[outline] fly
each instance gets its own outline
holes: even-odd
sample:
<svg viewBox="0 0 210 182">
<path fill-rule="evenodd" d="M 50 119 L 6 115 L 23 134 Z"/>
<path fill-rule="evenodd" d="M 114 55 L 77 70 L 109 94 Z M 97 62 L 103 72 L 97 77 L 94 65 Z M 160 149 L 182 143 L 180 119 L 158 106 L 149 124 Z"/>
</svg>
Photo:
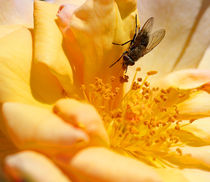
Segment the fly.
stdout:
<svg viewBox="0 0 210 182">
<path fill-rule="evenodd" d="M 114 66 L 121 58 L 123 58 L 123 62 L 122 64 L 124 69 L 127 69 L 128 66 L 130 66 L 134 65 L 137 60 L 141 57 L 142 57 L 149 52 L 161 42 L 165 35 L 165 29 L 162 29 L 158 30 L 151 34 L 151 32 L 154 22 L 154 18 L 152 17 L 149 18 L 145 23 L 141 29 L 137 27 L 137 14 L 135 17 L 136 26 L 135 29 L 135 33 L 132 39 L 122 44 L 114 43 L 112 44 L 122 46 L 127 44 L 130 43 L 130 45 L 128 49 L 121 55 L 119 59 L 109 66 L 110 67 Z"/>
</svg>

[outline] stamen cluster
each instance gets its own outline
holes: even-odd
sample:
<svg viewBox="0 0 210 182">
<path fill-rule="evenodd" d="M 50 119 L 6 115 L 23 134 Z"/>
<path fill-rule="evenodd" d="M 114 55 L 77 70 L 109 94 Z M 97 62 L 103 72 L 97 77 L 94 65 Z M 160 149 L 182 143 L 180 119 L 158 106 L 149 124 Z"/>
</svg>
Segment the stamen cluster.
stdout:
<svg viewBox="0 0 210 182">
<path fill-rule="evenodd" d="M 131 88 L 123 98 L 118 107 L 113 107 L 115 102 L 115 98 L 119 91 L 119 87 L 113 89 L 112 84 L 116 78 L 111 78 L 111 82 L 107 84 L 104 84 L 101 79 L 97 78 L 94 84 L 89 85 L 89 88 L 83 87 L 84 94 L 87 100 L 96 107 L 104 120 L 107 131 L 109 135 L 112 149 L 121 153 L 127 155 L 143 160 L 152 165 L 156 165 L 157 160 L 162 160 L 162 156 L 167 155 L 170 150 L 170 147 L 176 147 L 176 151 L 179 155 L 183 155 L 179 147 L 182 144 L 178 136 L 175 134 L 188 124 L 192 123 L 192 120 L 183 122 L 180 118 L 180 116 L 177 104 L 187 97 L 187 94 L 180 90 L 171 88 L 163 89 L 156 87 L 151 88 L 148 78 L 158 72 L 154 71 L 149 71 L 144 79 L 140 78 L 136 78 L 140 69 L 139 67 L 136 71 L 131 87 Z M 125 81 L 127 81 L 128 77 L 124 76 L 127 79 L 120 79 Z"/>
</svg>

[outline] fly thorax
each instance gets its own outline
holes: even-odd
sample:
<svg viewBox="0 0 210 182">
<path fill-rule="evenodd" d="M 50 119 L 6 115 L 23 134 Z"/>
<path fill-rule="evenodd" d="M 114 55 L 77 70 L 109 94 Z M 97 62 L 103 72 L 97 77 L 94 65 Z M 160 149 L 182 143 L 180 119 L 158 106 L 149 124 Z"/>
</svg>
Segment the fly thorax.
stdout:
<svg viewBox="0 0 210 182">
<path fill-rule="evenodd" d="M 141 45 L 145 47 L 148 45 L 149 41 L 149 36 L 147 34 L 143 34 L 141 37 L 140 44 Z"/>
</svg>

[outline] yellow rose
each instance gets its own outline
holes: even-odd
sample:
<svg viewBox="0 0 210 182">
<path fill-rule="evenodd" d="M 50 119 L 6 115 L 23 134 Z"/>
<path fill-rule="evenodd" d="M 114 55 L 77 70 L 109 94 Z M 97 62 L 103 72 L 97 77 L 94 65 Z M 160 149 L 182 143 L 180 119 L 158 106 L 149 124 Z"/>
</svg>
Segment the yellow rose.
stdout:
<svg viewBox="0 0 210 182">
<path fill-rule="evenodd" d="M 21 6 L 13 1 L 8 1 L 1 12 L 0 41 L 0 77 L 1 129 L 0 158 L 4 163 L 4 172 L 14 181 L 24 180 L 28 181 L 49 182 L 53 181 L 66 182 L 70 181 L 113 182 L 120 181 L 207 181 L 210 177 L 210 160 L 209 156 L 210 128 L 208 123 L 210 114 L 210 90 L 209 53 L 207 48 L 209 44 L 209 27 L 205 27 L 209 16 L 208 1 L 192 2 L 192 11 L 188 10 L 189 4 L 183 1 L 171 3 L 167 1 L 143 0 L 139 2 L 139 15 L 144 21 L 151 16 L 155 17 L 157 26 L 166 27 L 166 37 L 157 48 L 128 69 L 129 83 L 125 85 L 127 92 L 123 92 L 123 85 L 120 81 L 123 71 L 121 63 L 109 68 L 112 63 L 118 59 L 126 47 L 112 45 L 113 42 L 122 43 L 132 38 L 135 30 L 136 0 L 97 0 L 79 1 L 67 0 L 68 5 L 61 5 L 64 1 L 57 0 L 54 4 L 38 1 L 34 1 L 34 27 L 28 12 L 22 16 L 23 11 L 18 11 Z M 199 67 L 207 69 L 193 69 L 179 70 L 185 68 L 197 68 Z M 32 2 L 26 1 L 31 8 Z M 6 16 L 8 12 L 12 12 L 10 16 Z M 142 69 L 136 68 L 140 65 Z M 205 52 L 204 59 L 201 59 Z"/>
</svg>

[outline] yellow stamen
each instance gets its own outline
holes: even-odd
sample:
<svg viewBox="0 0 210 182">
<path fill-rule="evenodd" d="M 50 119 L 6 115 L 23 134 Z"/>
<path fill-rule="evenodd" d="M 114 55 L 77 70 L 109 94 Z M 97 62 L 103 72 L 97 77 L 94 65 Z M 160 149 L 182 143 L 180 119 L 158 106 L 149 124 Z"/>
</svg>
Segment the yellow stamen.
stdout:
<svg viewBox="0 0 210 182">
<path fill-rule="evenodd" d="M 96 107 L 104 120 L 105 126 L 109 135 L 112 149 L 117 151 L 125 155 L 128 155 L 147 162 L 152 165 L 156 166 L 161 160 L 161 166 L 170 165 L 161 158 L 161 156 L 166 154 L 170 151 L 170 147 L 179 147 L 181 143 L 180 139 L 174 133 L 179 132 L 185 126 L 193 122 L 195 120 L 190 120 L 187 124 L 180 120 L 180 116 L 176 104 L 182 100 L 187 94 L 179 90 L 174 90 L 170 88 L 166 89 L 152 88 L 147 80 L 151 76 L 155 75 L 157 71 L 149 71 L 144 79 L 136 77 L 140 69 L 138 67 L 134 76 L 131 88 L 122 100 L 118 107 L 114 107 L 115 99 L 119 91 L 119 88 L 114 88 L 112 83 L 117 79 L 112 77 L 109 84 L 103 83 L 101 79 L 97 78 L 94 84 L 91 84 L 85 88 L 83 87 L 84 98 Z M 121 79 L 122 83 L 128 80 L 128 76 L 123 76 Z M 183 155 L 181 149 L 177 148 L 176 150 L 179 155 Z M 169 99 L 173 97 L 173 100 Z"/>
</svg>

